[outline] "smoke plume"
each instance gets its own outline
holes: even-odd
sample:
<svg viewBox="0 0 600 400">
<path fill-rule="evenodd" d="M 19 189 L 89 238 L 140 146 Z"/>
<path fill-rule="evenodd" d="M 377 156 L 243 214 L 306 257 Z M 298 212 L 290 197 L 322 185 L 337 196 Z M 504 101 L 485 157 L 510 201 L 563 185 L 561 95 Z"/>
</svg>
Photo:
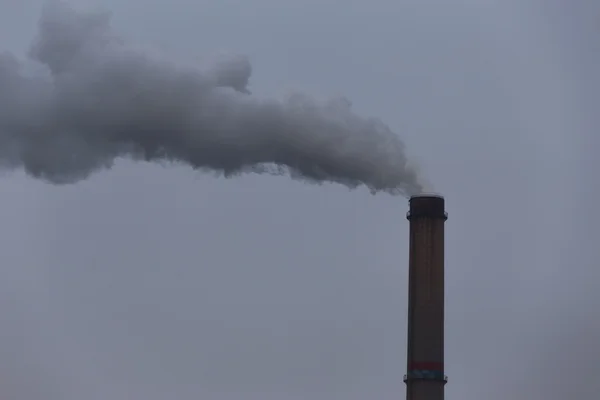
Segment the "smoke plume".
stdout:
<svg viewBox="0 0 600 400">
<path fill-rule="evenodd" d="M 398 136 L 379 120 L 362 118 L 352 112 L 348 101 L 336 100 L 321 104 L 299 93 L 284 101 L 264 101 L 253 98 L 247 87 L 251 72 L 250 62 L 244 56 L 225 60 L 208 72 L 190 68 L 149 55 L 126 45 L 110 28 L 110 15 L 106 13 L 81 13 L 60 2 L 53 2 L 44 7 L 39 23 L 37 36 L 28 54 L 32 61 L 45 67 L 46 74 L 31 75 L 24 71 L 24 63 L 10 54 L 0 54 L 0 165 L 5 168 L 22 168 L 30 175 L 56 184 L 76 182 L 103 168 L 110 168 L 115 159 L 125 157 L 136 160 L 184 163 L 194 168 L 229 176 L 245 172 L 281 174 L 312 182 L 337 182 L 352 188 L 365 184 L 373 193 L 382 191 L 394 194 L 411 195 L 422 191 L 417 172 L 408 164 L 403 143 Z"/>
</svg>

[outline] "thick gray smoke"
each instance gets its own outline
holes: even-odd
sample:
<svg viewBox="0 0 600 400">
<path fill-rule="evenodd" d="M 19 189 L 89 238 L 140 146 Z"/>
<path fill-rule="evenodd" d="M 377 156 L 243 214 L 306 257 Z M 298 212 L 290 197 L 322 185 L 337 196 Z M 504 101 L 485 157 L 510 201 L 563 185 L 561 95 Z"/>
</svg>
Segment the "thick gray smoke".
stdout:
<svg viewBox="0 0 600 400">
<path fill-rule="evenodd" d="M 25 73 L 21 62 L 9 54 L 0 54 L 0 163 L 7 168 L 24 168 L 30 175 L 55 183 L 76 182 L 103 168 L 109 168 L 116 158 L 126 157 L 138 160 L 186 163 L 194 168 L 230 176 L 245 172 L 287 174 L 294 178 L 315 182 L 336 182 L 352 187 L 365 185 L 373 192 L 383 191 L 395 194 L 411 195 L 421 191 L 418 175 L 407 163 L 403 144 L 399 137 L 379 120 L 362 118 L 353 113 L 348 102 L 343 100 L 320 104 L 302 95 L 295 95 L 285 102 L 256 100 L 247 88 L 252 69 L 247 59 L 242 57 L 219 62 L 214 69 L 203 72 L 155 58 L 127 46 L 110 29 L 110 16 L 105 13 L 79 13 L 63 3 L 54 2 L 44 8 L 39 24 L 39 32 L 28 54 L 32 60 L 45 66 L 49 74 L 37 77 Z"/>
</svg>

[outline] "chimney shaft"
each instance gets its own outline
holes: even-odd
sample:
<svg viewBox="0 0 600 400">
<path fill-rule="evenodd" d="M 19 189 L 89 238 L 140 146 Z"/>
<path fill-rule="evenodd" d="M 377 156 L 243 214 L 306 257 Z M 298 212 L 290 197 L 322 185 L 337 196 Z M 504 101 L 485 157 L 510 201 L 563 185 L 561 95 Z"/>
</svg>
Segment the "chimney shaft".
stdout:
<svg viewBox="0 0 600 400">
<path fill-rule="evenodd" d="M 435 195 L 412 196 L 409 202 L 410 206 L 407 218 L 410 222 L 409 277 L 407 372 L 404 378 L 407 388 L 407 400 L 444 400 L 444 387 L 447 381 L 444 371 L 444 225 L 447 218 L 444 197 Z"/>
</svg>

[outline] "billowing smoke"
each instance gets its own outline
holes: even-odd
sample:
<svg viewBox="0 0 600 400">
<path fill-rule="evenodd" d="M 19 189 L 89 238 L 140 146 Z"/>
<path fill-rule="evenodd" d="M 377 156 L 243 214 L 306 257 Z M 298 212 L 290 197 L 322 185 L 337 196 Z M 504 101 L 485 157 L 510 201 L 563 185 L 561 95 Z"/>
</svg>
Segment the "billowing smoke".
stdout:
<svg viewBox="0 0 600 400">
<path fill-rule="evenodd" d="M 410 195 L 422 191 L 417 172 L 408 164 L 403 143 L 398 136 L 379 120 L 361 118 L 351 111 L 349 102 L 342 99 L 321 104 L 303 95 L 295 95 L 283 102 L 254 99 L 247 88 L 251 72 L 250 62 L 243 57 L 224 60 L 207 72 L 164 61 L 128 46 L 110 30 L 110 16 L 106 13 L 79 13 L 63 3 L 55 2 L 44 7 L 39 24 L 39 32 L 28 54 L 32 61 L 45 67 L 47 74 L 34 75 L 24 72 L 24 64 L 10 54 L 0 54 L 0 162 L 4 168 L 23 168 L 28 174 L 53 183 L 71 183 L 87 177 L 94 172 L 111 166 L 116 158 L 125 157 L 137 160 L 184 163 L 194 168 L 229 176 L 245 172 L 281 174 L 312 182 L 336 182 L 352 187 L 366 185 L 373 193 L 383 191 L 395 194 Z"/>
</svg>

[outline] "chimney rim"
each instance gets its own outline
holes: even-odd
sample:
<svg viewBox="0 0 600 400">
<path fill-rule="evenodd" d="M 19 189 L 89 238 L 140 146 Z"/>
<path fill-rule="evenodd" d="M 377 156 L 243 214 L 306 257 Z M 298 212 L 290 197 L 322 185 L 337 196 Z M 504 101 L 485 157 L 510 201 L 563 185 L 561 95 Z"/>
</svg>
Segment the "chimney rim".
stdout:
<svg viewBox="0 0 600 400">
<path fill-rule="evenodd" d="M 412 195 L 411 194 L 410 199 L 425 198 L 437 198 L 444 199 L 444 197 L 442 194 L 435 192 L 423 192 L 418 194 Z"/>
</svg>

